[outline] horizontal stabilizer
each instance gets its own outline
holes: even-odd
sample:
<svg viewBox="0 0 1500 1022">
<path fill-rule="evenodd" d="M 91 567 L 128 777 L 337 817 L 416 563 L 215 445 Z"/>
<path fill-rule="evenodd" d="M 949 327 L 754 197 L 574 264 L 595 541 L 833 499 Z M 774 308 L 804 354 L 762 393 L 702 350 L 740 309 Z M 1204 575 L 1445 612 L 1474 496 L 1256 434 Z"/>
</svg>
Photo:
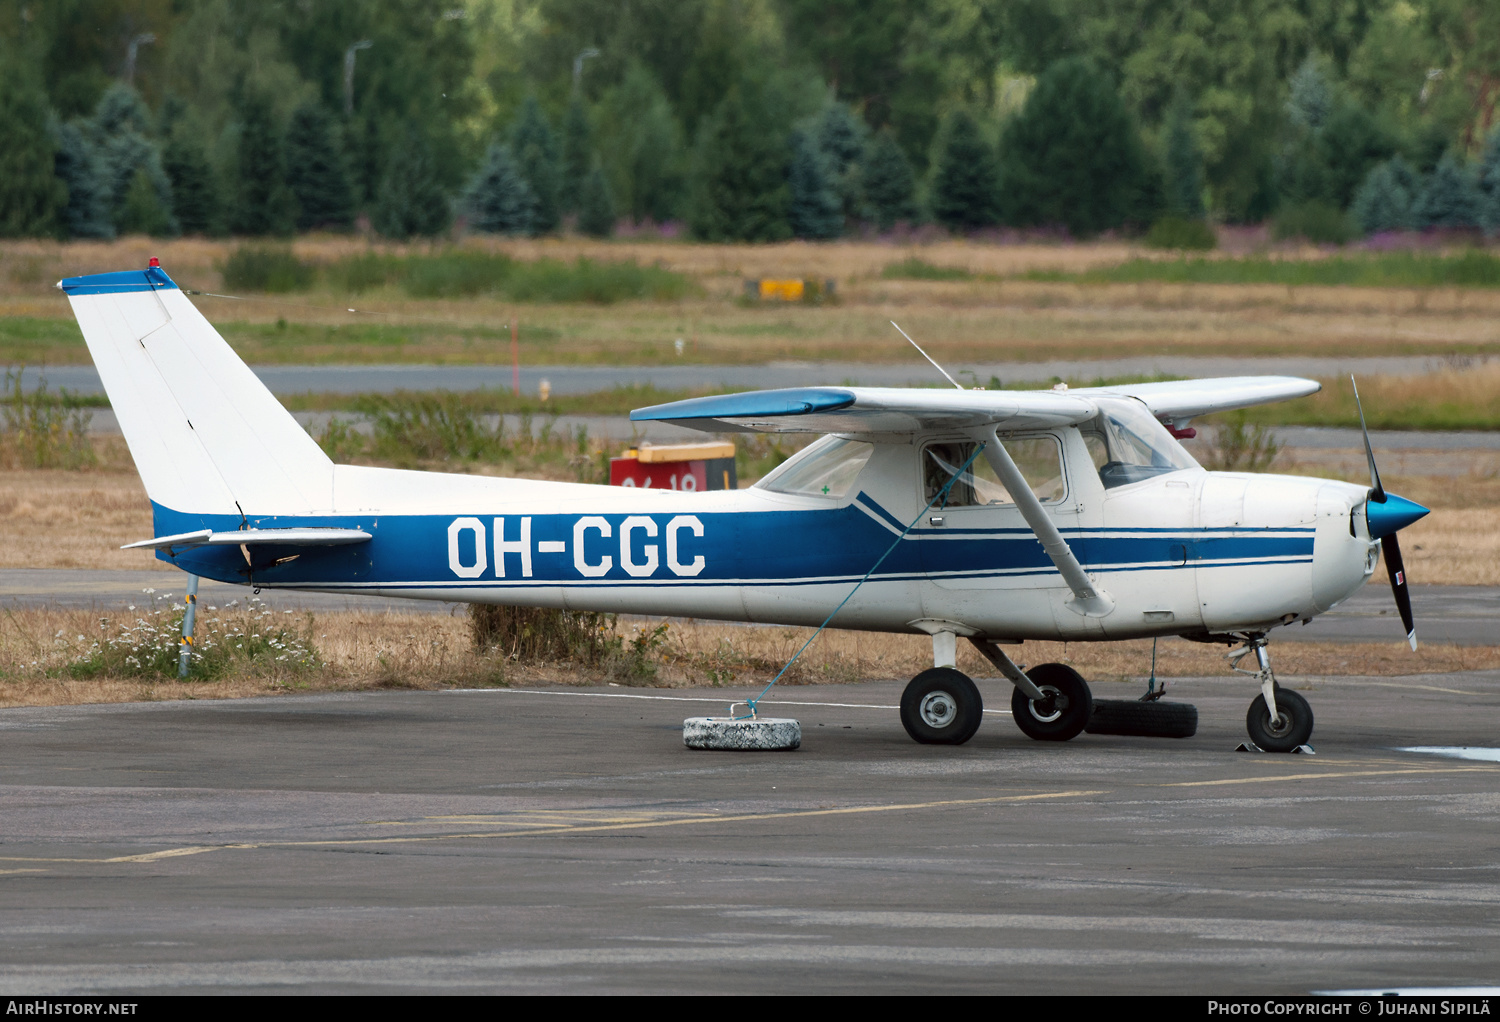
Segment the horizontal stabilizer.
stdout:
<svg viewBox="0 0 1500 1022">
<path fill-rule="evenodd" d="M 359 529 L 314 528 L 260 529 L 220 532 L 205 530 L 154 538 L 125 545 L 120 549 L 165 549 L 175 547 L 264 545 L 315 546 L 335 546 L 361 543 L 372 539 L 371 534 Z"/>
</svg>

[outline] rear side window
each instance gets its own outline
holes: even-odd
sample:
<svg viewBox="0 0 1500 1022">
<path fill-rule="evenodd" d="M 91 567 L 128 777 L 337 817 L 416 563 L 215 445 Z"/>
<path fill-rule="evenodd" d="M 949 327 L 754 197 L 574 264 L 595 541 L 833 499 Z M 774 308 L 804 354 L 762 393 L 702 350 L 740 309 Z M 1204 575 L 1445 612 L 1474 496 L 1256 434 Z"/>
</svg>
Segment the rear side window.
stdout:
<svg viewBox="0 0 1500 1022">
<path fill-rule="evenodd" d="M 837 437 L 828 437 L 806 448 L 802 453 L 786 462 L 757 483 L 757 487 L 780 493 L 838 499 L 846 495 L 873 453 L 874 444 Z"/>
</svg>

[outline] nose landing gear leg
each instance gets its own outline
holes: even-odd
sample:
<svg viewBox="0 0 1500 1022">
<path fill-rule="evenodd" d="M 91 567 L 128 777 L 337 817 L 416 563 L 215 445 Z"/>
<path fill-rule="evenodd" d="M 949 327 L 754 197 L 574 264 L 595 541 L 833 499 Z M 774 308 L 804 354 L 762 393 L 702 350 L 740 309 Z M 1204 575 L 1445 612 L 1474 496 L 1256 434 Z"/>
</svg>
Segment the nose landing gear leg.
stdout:
<svg viewBox="0 0 1500 1022">
<path fill-rule="evenodd" d="M 1229 654 L 1230 667 L 1235 671 L 1255 678 L 1261 683 L 1261 694 L 1251 703 L 1247 716 L 1247 730 L 1254 745 L 1267 752 L 1293 752 L 1304 746 L 1310 737 L 1315 722 L 1308 702 L 1298 692 L 1281 688 L 1277 683 L 1269 661 L 1265 633 L 1247 633 L 1241 648 Z M 1252 651 L 1255 655 L 1259 670 L 1251 671 L 1238 667 L 1240 660 Z"/>
</svg>

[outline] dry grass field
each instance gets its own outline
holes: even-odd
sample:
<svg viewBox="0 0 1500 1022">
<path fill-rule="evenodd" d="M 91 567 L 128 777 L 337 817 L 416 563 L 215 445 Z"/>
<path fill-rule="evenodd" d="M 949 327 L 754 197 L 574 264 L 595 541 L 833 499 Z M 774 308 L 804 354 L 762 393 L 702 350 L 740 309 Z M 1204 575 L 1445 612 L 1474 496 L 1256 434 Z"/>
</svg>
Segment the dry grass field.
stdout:
<svg viewBox="0 0 1500 1022">
<path fill-rule="evenodd" d="M 465 615 L 345 612 L 291 619 L 287 624 L 308 634 L 321 659 L 320 665 L 298 671 L 270 667 L 244 670 L 219 681 L 110 676 L 78 679 L 67 670 L 101 628 L 97 611 L 26 608 L 0 611 L 0 707 L 167 699 L 228 698 L 301 692 L 496 686 L 615 684 L 672 688 L 765 684 L 808 637 L 808 629 L 728 626 L 705 623 L 671 623 L 645 659 L 647 670 L 628 675 L 573 663 L 517 663 L 474 652 Z M 1313 689 L 1321 676 L 1403 676 L 1500 668 L 1500 647 L 1425 646 L 1413 655 L 1400 640 L 1385 644 L 1279 644 L 1276 651 L 1277 672 L 1296 688 Z M 787 686 L 910 677 L 931 664 L 930 642 L 924 637 L 829 631 L 823 634 L 781 682 Z M 1151 668 L 1150 641 L 1090 645 L 1033 642 L 1010 650 L 1021 664 L 1063 661 L 1080 670 L 1103 698 L 1133 697 Z M 1222 649 L 1173 639 L 1160 642 L 1157 655 L 1158 678 L 1219 677 L 1232 681 Z M 959 668 L 979 678 L 995 676 L 993 668 L 965 645 L 960 651 Z M 656 622 L 620 623 L 626 638 L 654 630 Z"/>
<path fill-rule="evenodd" d="M 994 245 L 960 240 L 908 246 L 882 242 L 721 246 L 659 241 L 505 240 L 466 238 L 461 248 L 503 252 L 518 258 L 634 260 L 684 273 L 697 285 L 697 295 L 672 302 L 514 305 L 489 299 L 414 300 L 388 286 L 353 299 L 321 287 L 309 293 L 241 301 L 205 297 L 196 300 L 247 360 L 254 362 L 504 362 L 510 358 L 505 325 L 519 315 L 523 361 L 532 364 L 754 363 L 775 360 L 906 362 L 912 354 L 887 322 L 892 318 L 953 364 L 1176 354 L 1482 355 L 1500 352 L 1500 290 L 1145 283 L 1098 284 L 1001 279 L 1031 271 L 1075 272 L 1137 258 L 1170 258 L 1124 243 Z M 145 264 L 154 253 L 184 286 L 218 292 L 230 241 L 124 239 L 108 243 L 9 242 L 0 247 L 0 359 L 56 365 L 87 360 L 63 297 L 50 286 L 62 276 Z M 745 304 L 742 281 L 765 276 L 835 279 L 838 299 L 828 306 Z M 435 246 L 370 245 L 356 238 L 308 236 L 292 245 L 299 257 L 317 265 L 368 250 L 396 255 L 437 250 Z M 881 279 L 884 267 L 915 255 L 926 263 L 983 274 L 986 279 L 943 281 Z M 6 316 L 59 325 L 44 330 L 5 330 Z M 681 357 L 674 350 L 677 337 L 688 342 Z M 1316 250 L 1287 256 L 1319 258 Z"/>
</svg>

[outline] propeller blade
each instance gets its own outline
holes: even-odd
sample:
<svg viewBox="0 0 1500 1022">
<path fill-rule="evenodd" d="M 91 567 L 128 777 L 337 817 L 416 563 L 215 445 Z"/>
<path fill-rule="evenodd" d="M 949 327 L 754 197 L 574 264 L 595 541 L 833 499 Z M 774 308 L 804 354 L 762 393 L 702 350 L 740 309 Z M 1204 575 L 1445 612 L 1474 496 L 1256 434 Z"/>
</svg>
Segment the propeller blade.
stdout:
<svg viewBox="0 0 1500 1022">
<path fill-rule="evenodd" d="M 1361 425 L 1371 479 L 1371 491 L 1368 499 L 1381 504 L 1386 503 L 1386 495 L 1381 482 L 1376 465 L 1370 440 L 1354 376 L 1352 373 L 1350 377 Z"/>
<path fill-rule="evenodd" d="M 1382 537 L 1381 543 L 1395 601 L 1412 650 L 1417 649 L 1412 608 L 1407 580 L 1396 534 L 1394 532 Z"/>
</svg>

